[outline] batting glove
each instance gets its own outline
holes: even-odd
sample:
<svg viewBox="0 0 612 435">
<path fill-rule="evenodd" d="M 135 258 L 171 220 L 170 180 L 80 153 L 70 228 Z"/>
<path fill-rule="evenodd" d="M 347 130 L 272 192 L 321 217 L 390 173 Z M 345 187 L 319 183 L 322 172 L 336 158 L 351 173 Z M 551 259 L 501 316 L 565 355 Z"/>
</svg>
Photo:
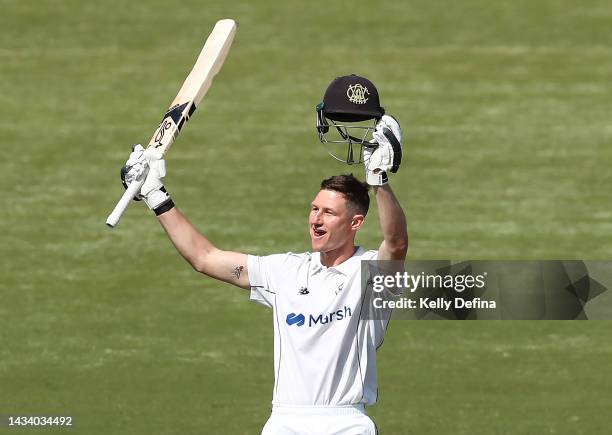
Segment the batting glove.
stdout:
<svg viewBox="0 0 612 435">
<path fill-rule="evenodd" d="M 144 182 L 138 194 L 134 199 L 139 200 L 143 199 L 149 208 L 159 215 L 173 208 L 174 204 L 169 194 L 164 187 L 162 180 L 166 176 L 165 161 L 160 152 L 152 148 L 146 150 L 139 144 L 133 146 L 133 150 L 121 171 L 121 178 L 125 189 L 132 181 L 139 181 L 146 177 Z"/>
<path fill-rule="evenodd" d="M 380 186 L 388 183 L 387 170 L 393 173 L 397 172 L 401 163 L 403 149 L 402 142 L 402 133 L 398 122 L 392 117 L 385 114 L 377 124 L 373 133 L 374 140 L 378 143 L 378 147 L 364 147 L 364 161 L 366 172 L 366 183 L 373 186 Z"/>
</svg>

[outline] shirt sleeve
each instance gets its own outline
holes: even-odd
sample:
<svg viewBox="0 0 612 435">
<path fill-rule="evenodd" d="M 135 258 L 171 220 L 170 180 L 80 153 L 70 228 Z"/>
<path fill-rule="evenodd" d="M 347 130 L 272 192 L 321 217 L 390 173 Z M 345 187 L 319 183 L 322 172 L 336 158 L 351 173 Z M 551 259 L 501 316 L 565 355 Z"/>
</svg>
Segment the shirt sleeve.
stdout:
<svg viewBox="0 0 612 435">
<path fill-rule="evenodd" d="M 250 299 L 267 307 L 273 308 L 275 304 L 276 292 L 273 285 L 270 271 L 273 270 L 273 265 L 276 255 L 266 256 L 260 256 L 248 255 L 247 260 L 248 274 L 251 288 Z"/>
</svg>

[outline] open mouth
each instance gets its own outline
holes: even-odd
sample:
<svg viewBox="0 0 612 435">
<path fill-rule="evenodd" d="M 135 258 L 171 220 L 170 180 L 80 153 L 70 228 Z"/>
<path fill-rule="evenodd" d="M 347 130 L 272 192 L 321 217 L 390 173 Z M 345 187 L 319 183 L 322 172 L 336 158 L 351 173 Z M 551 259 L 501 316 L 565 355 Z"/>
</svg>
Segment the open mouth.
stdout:
<svg viewBox="0 0 612 435">
<path fill-rule="evenodd" d="M 313 236 L 316 238 L 320 238 L 324 236 L 327 232 L 326 231 L 319 228 L 314 228 L 313 226 L 312 230 Z"/>
</svg>

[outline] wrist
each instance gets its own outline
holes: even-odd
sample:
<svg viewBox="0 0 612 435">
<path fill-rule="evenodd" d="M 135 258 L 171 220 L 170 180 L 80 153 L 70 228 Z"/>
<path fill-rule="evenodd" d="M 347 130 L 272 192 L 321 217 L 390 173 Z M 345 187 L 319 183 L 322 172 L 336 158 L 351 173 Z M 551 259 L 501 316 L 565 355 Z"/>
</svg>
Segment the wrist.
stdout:
<svg viewBox="0 0 612 435">
<path fill-rule="evenodd" d="M 175 205 L 172 199 L 168 197 L 168 200 L 153 210 L 156 216 L 159 216 L 169 211 L 175 207 Z"/>
<path fill-rule="evenodd" d="M 378 170 L 378 172 L 371 171 L 366 169 L 366 183 L 371 186 L 382 186 L 388 184 L 388 177 L 386 171 L 382 171 Z"/>
<path fill-rule="evenodd" d="M 156 189 L 150 192 L 144 197 L 144 201 L 151 210 L 155 211 L 166 204 L 172 201 L 170 195 L 166 190 L 163 185 L 158 189 Z"/>
</svg>

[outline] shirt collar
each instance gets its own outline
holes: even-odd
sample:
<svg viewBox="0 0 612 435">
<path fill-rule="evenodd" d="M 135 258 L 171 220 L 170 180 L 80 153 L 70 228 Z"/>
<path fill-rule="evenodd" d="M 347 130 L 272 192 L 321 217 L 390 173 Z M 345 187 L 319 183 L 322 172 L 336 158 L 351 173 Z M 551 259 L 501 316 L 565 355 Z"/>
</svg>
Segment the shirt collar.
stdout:
<svg viewBox="0 0 612 435">
<path fill-rule="evenodd" d="M 320 252 L 314 252 L 312 255 L 312 274 L 316 274 L 324 270 L 329 270 L 337 272 L 344 275 L 349 275 L 352 270 L 355 266 L 355 262 L 359 262 L 361 257 L 365 251 L 361 246 L 358 246 L 354 254 L 349 258 L 343 262 L 338 265 L 330 267 L 323 266 L 320 260 Z"/>
</svg>

